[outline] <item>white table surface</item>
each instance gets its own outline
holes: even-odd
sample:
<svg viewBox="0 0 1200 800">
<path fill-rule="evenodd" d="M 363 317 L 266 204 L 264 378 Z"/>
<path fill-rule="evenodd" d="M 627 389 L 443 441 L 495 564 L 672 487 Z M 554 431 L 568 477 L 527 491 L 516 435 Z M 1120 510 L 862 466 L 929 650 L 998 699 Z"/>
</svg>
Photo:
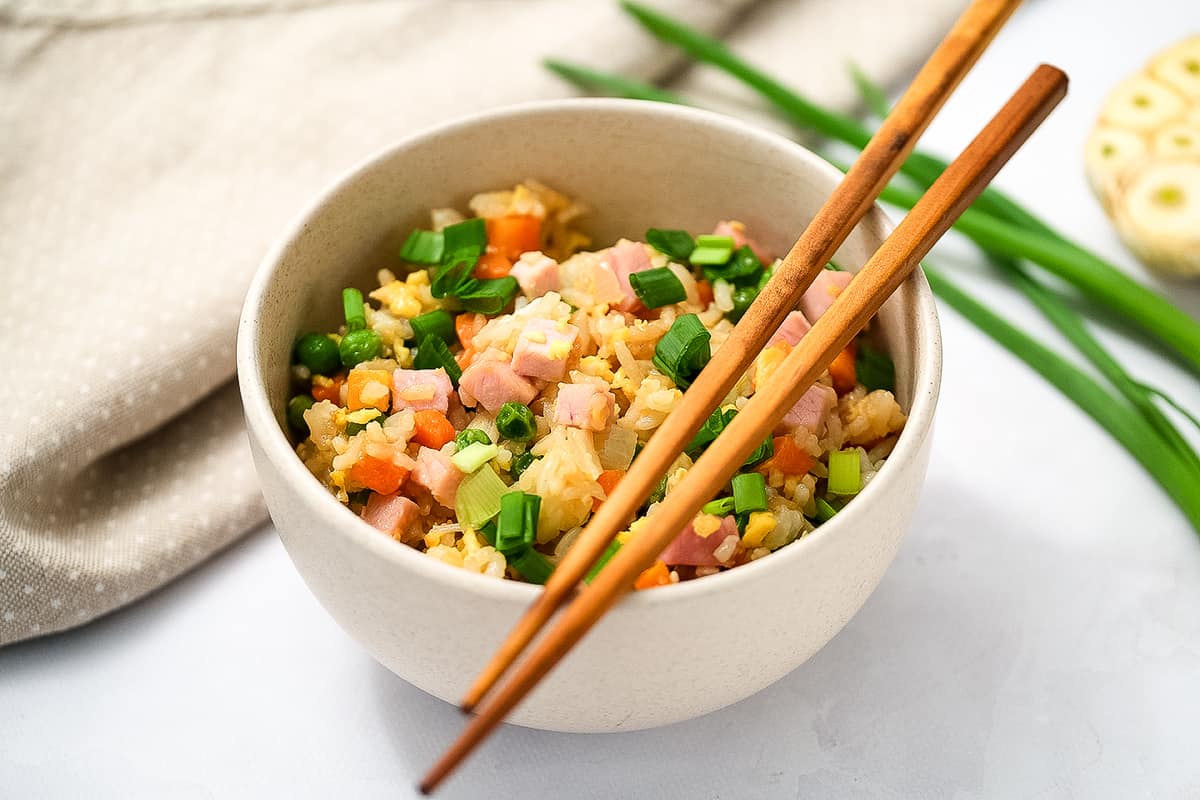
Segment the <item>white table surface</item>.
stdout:
<svg viewBox="0 0 1200 800">
<path fill-rule="evenodd" d="M 446 788 L 442 797 L 891 798 L 1200 797 L 1200 760 L 1195 751 L 1200 714 L 1200 539 L 1135 463 L 1064 398 L 946 309 L 945 376 L 932 462 L 916 522 L 879 589 L 849 626 L 807 664 L 756 697 L 698 720 L 654 731 L 597 736 L 551 734 L 506 726 Z M 461 727 L 459 712 L 394 678 L 349 640 L 310 597 L 269 527 L 155 596 L 78 631 L 0 651 L 0 797 L 409 797 L 417 776 Z M 1039 59 L 1056 62 L 1074 76 L 1070 98 L 1001 176 L 1000 183 L 1065 230 L 1136 271 L 1084 187 L 1079 148 L 1105 89 L 1173 38 L 1200 31 L 1200 10 L 1183 0 L 1124 3 L 1036 0 L 1020 11 L 922 143 L 939 152 L 953 153 Z M 1105 335 L 1145 379 L 1165 385 L 1193 408 L 1200 408 L 1200 389 L 1166 359 Z M 963 279 L 1031 331 L 1046 329 L 1018 297 L 981 274 Z M 938 262 L 960 274 L 982 272 L 968 248 L 947 246 Z M 1192 313 L 1200 316 L 1200 291 L 1173 287 L 1170 292 Z"/>
</svg>

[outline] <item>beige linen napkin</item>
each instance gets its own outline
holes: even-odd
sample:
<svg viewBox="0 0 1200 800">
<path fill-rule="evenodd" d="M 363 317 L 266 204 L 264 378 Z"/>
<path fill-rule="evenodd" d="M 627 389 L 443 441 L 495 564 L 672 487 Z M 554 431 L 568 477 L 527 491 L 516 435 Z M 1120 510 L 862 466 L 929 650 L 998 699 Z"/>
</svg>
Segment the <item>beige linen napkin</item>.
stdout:
<svg viewBox="0 0 1200 800">
<path fill-rule="evenodd" d="M 336 173 L 414 129 L 490 106 L 573 94 L 537 64 L 547 54 L 656 79 L 676 61 L 624 17 L 613 1 L 480 0 L 331 3 L 309 0 L 0 0 L 0 342 L 8 368 L 0 382 L 0 645 L 77 626 L 137 599 L 198 564 L 266 519 L 245 440 L 233 377 L 236 321 L 249 276 L 275 236 Z M 924 55 L 953 19 L 959 0 L 927 0 L 924 12 L 890 0 L 803 0 L 754 4 L 753 0 L 654 0 L 655 5 L 704 29 L 727 33 L 735 46 L 824 101 L 851 104 L 842 64 L 852 56 L 877 76 L 900 75 Z M 692 70 L 676 83 L 713 105 L 761 118 L 720 75 Z"/>
</svg>

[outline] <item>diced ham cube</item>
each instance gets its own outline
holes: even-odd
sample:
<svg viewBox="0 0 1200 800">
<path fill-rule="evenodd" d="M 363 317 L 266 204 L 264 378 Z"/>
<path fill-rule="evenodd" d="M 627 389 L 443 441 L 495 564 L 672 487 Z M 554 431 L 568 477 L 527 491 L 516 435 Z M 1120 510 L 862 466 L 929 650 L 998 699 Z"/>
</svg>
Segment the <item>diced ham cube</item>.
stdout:
<svg viewBox="0 0 1200 800">
<path fill-rule="evenodd" d="M 837 403 L 837 395 L 833 389 L 822 384 L 813 384 L 787 413 L 776 428 L 776 433 L 784 433 L 800 428 L 804 428 L 818 435 L 823 428 L 827 417 Z"/>
<path fill-rule="evenodd" d="M 427 489 L 441 505 L 454 509 L 457 489 L 464 475 L 452 464 L 449 456 L 440 451 L 421 446 L 416 459 L 416 466 L 411 475 L 411 480 Z"/>
<path fill-rule="evenodd" d="M 525 297 L 532 299 L 543 295 L 551 291 L 558 291 L 561 286 L 558 262 L 538 251 L 524 253 L 517 262 L 513 264 L 509 274 L 516 279 Z"/>
<path fill-rule="evenodd" d="M 567 360 L 578 336 L 579 328 L 566 323 L 560 324 L 544 319 L 533 319 L 524 328 L 518 337 L 511 364 L 517 374 L 550 382 L 560 381 L 565 373 Z"/>
<path fill-rule="evenodd" d="M 560 384 L 558 396 L 555 408 L 555 420 L 559 424 L 596 431 L 604 430 L 607 426 L 615 404 L 615 397 L 611 392 L 602 390 L 595 384 L 590 383 L 576 384 Z"/>
<path fill-rule="evenodd" d="M 367 502 L 362 514 L 363 519 L 372 526 L 398 539 L 402 538 L 410 525 L 418 519 L 419 508 L 412 500 L 397 494 L 387 495 L 372 493 Z"/>
<path fill-rule="evenodd" d="M 782 341 L 794 347 L 812 326 L 801 311 L 791 311 L 781 325 L 768 341 L 768 347 Z"/>
<path fill-rule="evenodd" d="M 810 322 L 815 322 L 831 306 L 835 299 L 846 287 L 852 281 L 853 273 L 825 269 L 820 272 L 817 277 L 805 292 L 800 301 L 800 308 L 804 315 Z"/>
<path fill-rule="evenodd" d="M 769 266 L 774 262 L 774 256 L 769 251 L 757 242 L 746 235 L 746 229 L 743 223 L 735 221 L 720 221 L 713 231 L 713 235 L 722 236 L 729 236 L 733 239 L 735 250 L 748 245 L 763 264 Z"/>
<path fill-rule="evenodd" d="M 465 406 L 470 407 L 481 405 L 490 412 L 495 413 L 507 402 L 515 402 L 525 405 L 529 404 L 537 394 L 537 389 L 533 383 L 515 372 L 510 363 L 495 359 L 477 359 L 464 370 L 459 382 L 459 396 Z"/>
<path fill-rule="evenodd" d="M 736 552 L 736 547 L 722 549 L 722 555 L 729 551 L 725 561 L 719 560 L 716 553 L 730 536 L 739 537 L 735 518 L 731 515 L 721 518 L 720 528 L 706 536 L 701 536 L 696 533 L 692 522 L 660 553 L 659 559 L 671 566 L 685 565 L 692 566 L 728 566 Z"/>
<path fill-rule="evenodd" d="M 445 414 L 449 406 L 449 397 L 453 388 L 449 377 L 443 368 L 432 370 L 413 370 L 397 368 L 392 375 L 392 386 L 393 410 L 406 409 L 417 411 L 433 409 Z"/>
<path fill-rule="evenodd" d="M 606 265 L 615 277 L 621 298 L 615 304 L 617 308 L 623 311 L 634 311 L 642 306 L 629 281 L 629 274 L 650 269 L 651 265 L 645 244 L 623 240 L 606 251 L 605 258 L 601 263 Z"/>
</svg>

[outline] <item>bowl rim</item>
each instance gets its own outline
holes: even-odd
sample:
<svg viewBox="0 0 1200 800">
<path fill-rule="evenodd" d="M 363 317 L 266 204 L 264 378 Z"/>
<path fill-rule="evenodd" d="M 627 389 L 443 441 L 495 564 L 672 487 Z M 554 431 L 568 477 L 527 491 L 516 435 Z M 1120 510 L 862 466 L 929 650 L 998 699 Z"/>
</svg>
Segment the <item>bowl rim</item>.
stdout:
<svg viewBox="0 0 1200 800">
<path fill-rule="evenodd" d="M 244 301 L 237 334 L 236 367 L 247 430 L 282 481 L 291 484 L 332 535 L 340 535 L 404 570 L 414 570 L 446 589 L 463 591 L 500 602 L 530 603 L 541 589 L 537 585 L 482 576 L 426 557 L 424 553 L 380 533 L 338 501 L 306 470 L 272 412 L 262 365 L 256 360 L 261 328 L 258 321 L 281 259 L 325 205 L 381 164 L 405 150 L 460 130 L 513 118 L 560 114 L 619 113 L 659 117 L 665 123 L 713 128 L 740 137 L 757 150 L 786 150 L 818 179 L 827 179 L 835 186 L 843 174 L 818 155 L 790 139 L 723 114 L 695 108 L 645 101 L 608 98 L 571 98 L 508 105 L 468 115 L 421 130 L 373 152 L 337 176 L 288 225 L 256 268 Z M 613 614 L 690 600 L 695 594 L 733 589 L 741 582 L 752 581 L 767 570 L 787 569 L 791 561 L 807 557 L 856 524 L 867 508 L 918 454 L 930 431 L 939 393 L 942 364 L 941 333 L 932 291 L 919 268 L 908 280 L 915 280 L 914 310 L 919 334 L 915 352 L 912 402 L 905 427 L 891 455 L 863 491 L 833 519 L 769 556 L 704 578 L 665 586 L 654 592 L 631 592 L 613 610 Z M 873 223 L 886 237 L 895 226 L 876 203 L 859 223 Z"/>
</svg>

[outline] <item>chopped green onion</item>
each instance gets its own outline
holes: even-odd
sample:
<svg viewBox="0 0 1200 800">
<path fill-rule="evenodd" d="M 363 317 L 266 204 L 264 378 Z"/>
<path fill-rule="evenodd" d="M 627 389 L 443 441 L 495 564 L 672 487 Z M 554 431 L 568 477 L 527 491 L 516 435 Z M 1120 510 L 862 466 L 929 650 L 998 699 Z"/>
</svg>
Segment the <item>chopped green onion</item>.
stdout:
<svg viewBox="0 0 1200 800">
<path fill-rule="evenodd" d="M 646 238 L 647 243 L 673 260 L 681 263 L 687 260 L 695 248 L 695 242 L 692 237 L 687 231 L 670 229 L 652 229 L 647 230 Z"/>
<path fill-rule="evenodd" d="M 523 442 L 531 441 L 536 432 L 536 424 L 533 412 L 527 407 L 519 403 L 509 401 L 503 404 L 496 416 L 496 423 L 499 434 L 503 437 L 514 441 Z"/>
<path fill-rule="evenodd" d="M 440 338 L 447 344 L 453 344 L 456 340 L 455 328 L 453 319 L 447 311 L 441 309 L 437 309 L 412 318 L 410 324 L 414 333 L 414 339 L 419 343 L 429 335 L 434 335 Z"/>
<path fill-rule="evenodd" d="M 287 422 L 295 431 L 308 435 L 309 429 L 304 419 L 304 413 L 314 405 L 314 399 L 308 395 L 296 395 L 288 401 L 286 412 Z"/>
<path fill-rule="evenodd" d="M 364 409 L 350 413 L 347 418 L 345 434 L 348 437 L 352 436 L 365 429 L 368 424 L 375 422 L 382 424 L 385 418 L 384 414 L 376 409 Z M 358 421 L 351 417 L 364 416 L 366 411 L 374 411 L 375 413 L 371 415 L 364 421 Z"/>
<path fill-rule="evenodd" d="M 343 364 L 348 370 L 363 362 L 378 358 L 382 352 L 382 341 L 378 333 L 373 330 L 364 328 L 350 331 L 342 338 L 339 344 L 339 354 Z"/>
<path fill-rule="evenodd" d="M 499 513 L 501 498 L 509 489 L 494 470 L 486 467 L 466 476 L 458 486 L 455 501 L 455 509 L 458 520 L 464 526 L 476 529 Z"/>
<path fill-rule="evenodd" d="M 764 477 L 759 473 L 743 473 L 735 476 L 732 481 L 732 488 L 735 510 L 739 514 L 767 510 L 766 486 Z"/>
<path fill-rule="evenodd" d="M 712 282 L 723 280 L 739 286 L 753 286 L 757 284 L 764 268 L 754 252 L 748 246 L 744 246 L 735 252 L 728 262 L 717 266 L 706 266 L 703 270 L 706 279 Z"/>
<path fill-rule="evenodd" d="M 421 342 L 413 359 L 413 366 L 417 369 L 432 369 L 443 368 L 446 372 L 455 388 L 457 388 L 462 371 L 446 343 L 438 336 L 428 336 Z"/>
<path fill-rule="evenodd" d="M 756 298 L 758 294 L 758 290 L 753 287 L 747 286 L 736 288 L 732 295 L 733 309 L 725 315 L 728 319 L 736 324 L 742 317 Z"/>
<path fill-rule="evenodd" d="M 546 557 L 535 549 L 531 547 L 508 563 L 528 582 L 541 585 L 545 583 L 553 572 L 555 566 Z"/>
<path fill-rule="evenodd" d="M 705 234 L 696 237 L 696 246 L 721 249 L 728 249 L 733 250 L 735 246 L 733 236 Z"/>
<path fill-rule="evenodd" d="M 472 444 L 477 443 L 487 445 L 493 444 L 486 431 L 476 428 L 466 428 L 458 433 L 455 438 L 455 443 L 456 451 L 460 451 Z"/>
<path fill-rule="evenodd" d="M 678 277 L 668 268 L 663 267 L 636 272 L 629 275 L 630 284 L 636 294 L 646 307 L 651 309 L 682 302 L 687 299 L 687 293 Z"/>
<path fill-rule="evenodd" d="M 437 232 L 417 229 L 412 232 L 405 241 L 400 250 L 400 258 L 406 262 L 428 265 L 433 265 L 441 262 L 444 250 L 444 238 L 442 232 Z"/>
<path fill-rule="evenodd" d="M 750 455 L 744 463 L 744 467 L 750 467 L 758 464 L 770 458 L 774 455 L 774 447 L 772 438 L 769 435 Z"/>
<path fill-rule="evenodd" d="M 766 286 L 773 274 L 773 267 L 766 268 L 758 281 L 755 288 L 760 292 Z"/>
<path fill-rule="evenodd" d="M 815 502 L 816 508 L 816 516 L 817 520 L 823 523 L 828 521 L 838 513 L 836 508 L 824 498 L 817 498 Z"/>
<path fill-rule="evenodd" d="M 686 389 L 695 375 L 699 373 L 710 358 L 710 333 L 695 314 L 685 314 L 676 318 L 668 331 L 656 345 L 653 363 L 662 373 L 668 377 L 681 389 Z"/>
<path fill-rule="evenodd" d="M 344 314 L 347 329 L 351 331 L 361 330 L 366 327 L 364 302 L 362 292 L 356 288 L 348 287 L 342 291 Z"/>
<path fill-rule="evenodd" d="M 702 508 L 702 512 L 706 514 L 720 516 L 725 516 L 734 512 L 736 505 L 734 497 L 725 497 L 706 503 Z"/>
<path fill-rule="evenodd" d="M 844 270 L 836 264 L 832 262 L 828 262 L 825 266 L 824 269 L 828 271 L 840 272 Z"/>
<path fill-rule="evenodd" d="M 528 452 L 515 455 L 510 463 L 510 473 L 514 481 L 519 479 L 520 477 L 538 457 Z"/>
<path fill-rule="evenodd" d="M 617 539 L 613 539 L 606 549 L 585 576 L 584 581 L 590 584 L 604 567 L 621 547 L 621 543 Z"/>
<path fill-rule="evenodd" d="M 895 382 L 894 365 L 891 359 L 884 353 L 864 341 L 858 341 L 855 362 L 857 381 L 872 391 L 880 389 L 893 390 Z"/>
<path fill-rule="evenodd" d="M 857 494 L 861 488 L 861 459 L 857 449 L 830 452 L 828 460 L 828 477 L 827 481 L 828 493 L 845 496 Z"/>
<path fill-rule="evenodd" d="M 489 316 L 501 313 L 521 289 L 516 279 L 510 276 L 500 278 L 474 281 L 468 286 L 460 289 L 457 295 L 464 308 Z"/>
<path fill-rule="evenodd" d="M 726 409 L 716 408 L 698 431 L 685 449 L 686 453 L 694 459 L 720 434 L 737 413 L 735 409 Z"/>
<path fill-rule="evenodd" d="M 703 247 L 697 246 L 692 252 L 689 259 L 692 264 L 699 265 L 722 265 L 729 261 L 733 253 L 732 247 L 727 248 L 709 247 Z"/>
<path fill-rule="evenodd" d="M 438 267 L 432 271 L 430 291 L 434 298 L 453 297 L 472 286 L 476 282 L 471 278 L 471 274 L 479 255 L 461 252 L 452 255 Z"/>
<path fill-rule="evenodd" d="M 494 444 L 485 444 L 478 442 L 473 442 L 461 450 L 455 452 L 451 457 L 452 464 L 463 473 L 475 473 L 498 454 L 498 447 Z"/>
<path fill-rule="evenodd" d="M 536 496 L 517 491 L 511 491 L 502 496 L 496 534 L 496 549 L 507 557 L 517 554 L 529 547 L 534 542 L 534 529 L 529 526 L 529 515 L 527 511 L 527 500 Z M 536 527 L 536 513 L 532 519 Z"/>
<path fill-rule="evenodd" d="M 460 253 L 473 252 L 476 258 L 483 253 L 487 245 L 486 224 L 484 218 L 471 218 L 455 224 L 447 226 L 442 233 L 444 241 L 444 256 L 453 256 Z"/>
<path fill-rule="evenodd" d="M 667 476 L 664 476 L 656 485 L 647 500 L 647 505 L 660 502 L 664 499 L 667 491 Z"/>
<path fill-rule="evenodd" d="M 484 540 L 488 545 L 495 546 L 496 542 L 497 528 L 495 520 L 490 520 L 486 523 L 478 528 L 477 532 Z"/>
<path fill-rule="evenodd" d="M 297 361 L 307 367 L 312 374 L 331 375 L 337 368 L 340 362 L 339 352 L 337 343 L 327 335 L 316 333 L 308 333 L 301 337 L 295 346 L 295 356 Z"/>
</svg>

